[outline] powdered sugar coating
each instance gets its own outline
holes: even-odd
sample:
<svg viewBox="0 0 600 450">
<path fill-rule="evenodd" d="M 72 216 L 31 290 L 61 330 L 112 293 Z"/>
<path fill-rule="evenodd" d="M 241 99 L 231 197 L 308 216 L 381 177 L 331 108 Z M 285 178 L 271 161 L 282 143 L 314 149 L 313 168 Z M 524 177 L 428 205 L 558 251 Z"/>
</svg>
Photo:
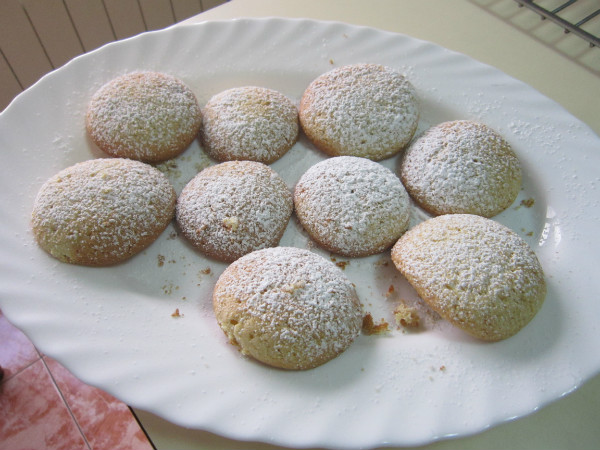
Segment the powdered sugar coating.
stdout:
<svg viewBox="0 0 600 450">
<path fill-rule="evenodd" d="M 201 134 L 204 148 L 207 154 L 218 161 L 241 160 L 250 160 L 270 164 L 283 156 L 294 144 L 298 138 L 299 128 L 297 107 L 291 100 L 278 91 L 261 87 L 246 86 L 229 89 L 217 94 L 210 99 L 202 110 L 203 125 Z"/>
<path fill-rule="evenodd" d="M 64 262 L 93 266 L 104 266 L 124 261 L 145 248 L 159 236 L 173 218 L 176 198 L 175 190 L 165 176 L 158 170 L 144 163 L 118 158 L 89 160 L 64 169 L 47 181 L 41 188 L 35 200 L 32 216 L 32 225 L 35 238 L 42 248 L 56 258 Z"/>
<path fill-rule="evenodd" d="M 519 160 L 509 144 L 501 135 L 486 125 L 468 120 L 459 120 L 442 123 L 432 127 L 412 143 L 403 156 L 400 168 L 400 176 L 410 195 L 421 207 L 433 214 L 466 213 L 490 217 L 499 213 L 512 204 L 520 191 L 522 175 Z"/>
<path fill-rule="evenodd" d="M 107 83 L 96 92 L 89 103 L 86 118 L 86 127 L 89 135 L 99 148 L 110 155 L 148 162 L 159 162 L 175 157 L 184 151 L 198 135 L 201 124 L 201 112 L 194 93 L 183 82 L 172 76 L 155 72 L 134 72 L 116 78 Z"/>
<path fill-rule="evenodd" d="M 410 212 L 410 202 L 408 194 L 397 176 L 391 171 L 380 164 L 364 158 L 349 156 L 341 156 L 326 159 L 309 168 L 302 176 L 295 187 L 294 200 L 297 216 L 305 230 L 321 246 L 330 251 L 341 255 L 354 257 L 365 256 L 378 253 L 390 247 L 408 229 Z"/>
<path fill-rule="evenodd" d="M 426 220 L 410 230 L 392 248 L 392 261 L 426 303 L 453 324 L 480 339 L 492 341 L 505 339 L 515 334 L 531 321 L 542 306 L 546 293 L 546 287 L 543 270 L 534 252 L 518 234 L 497 222 L 477 215 L 461 214 L 449 214 Z"/>
<path fill-rule="evenodd" d="M 364 157 L 377 161 L 393 156 L 405 147 L 410 141 L 416 130 L 419 117 L 419 109 L 415 90 L 411 83 L 399 72 L 389 67 L 373 64 L 354 64 L 336 68 L 316 78 L 305 90 L 300 103 L 299 114 L 300 122 L 305 133 L 319 149 L 331 156 L 346 155 Z"/>
<path fill-rule="evenodd" d="M 231 161 L 208 167 L 195 176 L 183 189 L 177 201 L 176 216 L 178 225 L 186 238 L 196 247 L 208 256 L 225 261 L 230 262 L 252 251 L 277 245 L 283 234 L 291 216 L 293 208 L 292 194 L 282 178 L 274 171 L 262 163 L 250 161 Z"/>
<path fill-rule="evenodd" d="M 250 253 L 231 264 L 220 277 L 214 289 L 213 304 L 218 322 L 232 344 L 238 345 L 242 353 L 272 366 L 297 370 L 313 368 L 334 358 L 347 349 L 359 333 L 362 321 L 362 308 L 353 285 L 333 263 L 307 250 L 290 247 L 275 247 Z"/>
</svg>

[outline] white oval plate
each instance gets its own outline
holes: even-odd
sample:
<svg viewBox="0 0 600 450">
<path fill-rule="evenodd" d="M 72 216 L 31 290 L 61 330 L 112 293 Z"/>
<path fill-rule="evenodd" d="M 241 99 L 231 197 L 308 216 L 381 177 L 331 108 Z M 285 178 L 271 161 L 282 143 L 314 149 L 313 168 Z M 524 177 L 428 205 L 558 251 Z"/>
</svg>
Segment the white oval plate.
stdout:
<svg viewBox="0 0 600 450">
<path fill-rule="evenodd" d="M 522 83 L 465 56 L 413 38 L 367 28 L 304 20 L 263 19 L 205 23 L 148 33 L 107 46 L 76 59 L 46 77 L 18 97 L 0 116 L 0 144 L 3 154 L 0 206 L 4 224 L 0 231 L 0 305 L 7 318 L 24 330 L 41 351 L 59 360 L 82 380 L 100 387 L 133 406 L 145 409 L 182 426 L 208 430 L 231 438 L 269 442 L 289 446 L 363 447 L 422 444 L 446 437 L 466 435 L 534 411 L 578 387 L 600 370 L 599 285 L 596 269 L 598 246 L 600 141 L 591 130 L 553 102 Z M 467 118 L 484 121 L 509 139 L 524 164 L 524 188 L 515 204 L 496 218 L 522 235 L 535 249 L 547 273 L 549 293 L 540 314 L 516 337 L 494 344 L 475 341 L 422 309 L 423 329 L 412 333 L 395 328 L 391 311 L 400 297 L 414 303 L 416 296 L 390 263 L 389 253 L 358 260 L 337 259 L 355 284 L 367 312 L 393 325 L 388 336 L 361 336 L 347 352 L 324 366 L 303 373 L 275 370 L 241 357 L 215 323 L 211 307 L 211 290 L 224 265 L 205 259 L 176 235 L 172 224 L 154 245 L 125 264 L 109 268 L 87 268 L 62 264 L 47 256 L 33 241 L 29 228 L 31 205 L 40 185 L 57 171 L 79 161 L 102 156 L 86 137 L 83 120 L 87 102 L 96 89 L 117 75 L 136 70 L 158 70 L 180 77 L 195 91 L 201 104 L 226 87 L 255 84 L 277 89 L 297 101 L 312 78 L 334 67 L 359 61 L 387 64 L 405 73 L 417 88 L 422 104 L 420 130 L 444 120 Z M 272 167 L 292 186 L 307 168 L 324 157 L 304 139 Z M 196 142 L 171 164 L 162 165 L 178 190 L 199 170 L 210 163 Z M 311 246 L 292 219 L 281 245 Z M 415 208 L 413 223 L 425 217 Z M 382 163 L 393 169 L 395 158 Z"/>
</svg>

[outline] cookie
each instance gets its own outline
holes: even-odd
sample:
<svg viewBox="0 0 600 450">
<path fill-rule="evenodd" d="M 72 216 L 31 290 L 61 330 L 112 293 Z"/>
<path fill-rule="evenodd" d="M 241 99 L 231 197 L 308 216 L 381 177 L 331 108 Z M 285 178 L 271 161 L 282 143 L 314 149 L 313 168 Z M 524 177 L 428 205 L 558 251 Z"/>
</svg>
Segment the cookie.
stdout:
<svg viewBox="0 0 600 450">
<path fill-rule="evenodd" d="M 511 205 L 520 191 L 522 177 L 520 163 L 509 143 L 498 133 L 486 125 L 468 120 L 459 120 L 442 123 L 430 128 L 410 145 L 403 156 L 399 170 L 402 181 L 411 196 L 417 204 L 430 213 L 435 215 L 456 213 L 475 214 L 487 217 L 493 217 Z"/>
<path fill-rule="evenodd" d="M 320 246 L 336 254 L 353 257 L 367 256 L 381 252 L 393 245 L 408 227 L 410 215 L 410 201 L 407 193 L 398 177 L 390 170 L 379 164 L 368 159 L 350 156 L 339 156 L 324 160 L 309 168 L 301 177 L 295 186 L 294 195 L 294 202 L 296 214 L 303 227 L 312 239 Z"/>
<path fill-rule="evenodd" d="M 174 216 L 176 193 L 169 181 L 160 171 L 145 163 L 121 158 L 103 158 L 78 163 L 63 170 L 48 180 L 40 189 L 35 200 L 32 215 L 33 234 L 40 247 L 58 260 L 68 263 L 90 266 L 107 266 L 125 261 L 147 247 L 162 233 Z"/>
<path fill-rule="evenodd" d="M 230 161 L 208 167 L 195 176 L 183 189 L 177 201 L 176 214 L 177 223 L 183 235 L 198 249 L 207 256 L 226 262 L 231 262 L 252 251 L 277 245 L 286 228 L 293 210 L 292 194 L 283 179 L 267 165 L 252 161 Z"/>
<path fill-rule="evenodd" d="M 236 345 L 242 353 L 268 365 L 284 369 L 301 370 L 310 369 L 326 363 L 346 350 L 359 334 L 362 321 L 362 308 L 353 285 L 338 267 L 324 258 L 307 250 L 289 247 L 274 247 L 253 252 L 232 263 L 217 280 L 213 295 L 213 306 L 218 323 L 232 344 Z"/>
<path fill-rule="evenodd" d="M 407 78 L 392 68 L 374 64 L 356 64 L 339 67 L 319 76 L 307 87 L 301 99 L 299 110 L 299 118 L 303 130 L 316 147 L 332 157 L 345 155 L 363 157 L 378 161 L 395 155 L 409 143 L 416 130 L 419 117 L 419 108 L 415 89 Z"/>
<path fill-rule="evenodd" d="M 217 94 L 210 99 L 202 110 L 203 124 L 201 133 L 204 150 L 211 157 L 219 161 L 248 160 L 270 164 L 283 156 L 296 142 L 299 132 L 298 112 L 295 104 L 281 92 L 261 87 L 245 86 L 230 89 Z"/>
<path fill-rule="evenodd" d="M 193 92 L 183 82 L 172 76 L 155 72 L 134 72 L 115 78 L 100 88 L 89 101 L 86 117 L 86 129 L 93 142 L 108 155 L 133 159 L 148 162 L 160 162 L 174 157 L 185 151 L 198 135 L 202 121 L 200 108 Z"/>
<path fill-rule="evenodd" d="M 519 235 L 494 220 L 475 215 L 463 214 L 449 214 L 429 219 L 414 227 L 401 237 L 392 249 L 392 261 L 427 304 L 449 322 L 477 338 L 488 341 L 499 341 L 513 336 L 529 323 L 541 308 L 546 294 L 546 285 L 543 270 L 535 253 Z"/>
</svg>

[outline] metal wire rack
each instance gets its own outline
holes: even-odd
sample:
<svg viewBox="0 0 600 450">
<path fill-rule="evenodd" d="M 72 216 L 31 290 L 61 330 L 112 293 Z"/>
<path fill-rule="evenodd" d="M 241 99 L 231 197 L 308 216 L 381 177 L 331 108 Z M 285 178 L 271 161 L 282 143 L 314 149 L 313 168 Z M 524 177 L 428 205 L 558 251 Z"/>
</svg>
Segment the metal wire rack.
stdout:
<svg viewBox="0 0 600 450">
<path fill-rule="evenodd" d="M 588 23 L 597 16 L 600 16 L 600 7 L 584 17 L 575 22 L 564 18 L 561 14 L 566 11 L 566 9 L 575 4 L 579 0 L 569 0 L 550 10 L 538 4 L 533 0 L 515 0 L 519 5 L 519 7 L 525 7 L 539 14 L 542 20 L 548 19 L 562 27 L 566 33 L 572 33 L 587 41 L 591 47 L 596 47 L 600 48 L 600 37 L 587 31 L 582 28 L 583 25 Z"/>
</svg>

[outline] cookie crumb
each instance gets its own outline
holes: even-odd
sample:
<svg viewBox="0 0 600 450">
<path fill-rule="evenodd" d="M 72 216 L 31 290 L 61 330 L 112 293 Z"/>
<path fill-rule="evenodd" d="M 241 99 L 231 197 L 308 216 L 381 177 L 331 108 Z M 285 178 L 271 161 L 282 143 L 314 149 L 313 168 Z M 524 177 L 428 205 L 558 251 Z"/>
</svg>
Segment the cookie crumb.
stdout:
<svg viewBox="0 0 600 450">
<path fill-rule="evenodd" d="M 419 327 L 420 323 L 420 318 L 415 309 L 408 306 L 403 302 L 397 305 L 393 312 L 397 325 L 408 328 L 415 328 Z"/>
<path fill-rule="evenodd" d="M 176 160 L 169 160 L 164 162 L 163 162 L 156 165 L 156 168 L 167 176 L 174 178 L 179 178 L 182 174 L 181 170 L 179 169 Z"/>
<path fill-rule="evenodd" d="M 389 266 L 391 261 L 390 260 L 386 258 L 382 258 L 374 263 L 375 266 L 378 267 L 387 267 Z"/>
<path fill-rule="evenodd" d="M 166 284 L 161 287 L 165 295 L 172 295 L 173 293 L 173 291 L 175 291 L 179 290 L 179 286 L 171 283 L 167 283 L 169 284 Z"/>
<path fill-rule="evenodd" d="M 176 318 L 180 318 L 184 316 L 185 315 L 181 314 L 178 308 L 176 308 L 175 313 L 174 311 L 171 315 L 171 317 Z"/>
<path fill-rule="evenodd" d="M 533 198 L 528 198 L 530 199 L 525 199 L 520 202 L 520 205 L 530 208 L 534 205 L 535 201 Z"/>
<path fill-rule="evenodd" d="M 349 261 L 339 261 L 334 264 L 343 270 L 345 270 L 346 267 L 349 263 Z"/>
<path fill-rule="evenodd" d="M 363 318 L 362 326 L 362 330 L 364 334 L 369 335 L 373 335 L 378 334 L 376 335 L 384 334 L 390 331 L 389 328 L 389 324 L 382 318 L 379 324 L 375 324 L 372 316 L 369 312 Z"/>
<path fill-rule="evenodd" d="M 229 230 L 234 232 L 238 230 L 239 224 L 239 220 L 238 218 L 234 216 L 235 217 L 227 217 L 223 219 L 223 224 L 225 228 Z"/>
<path fill-rule="evenodd" d="M 529 231 L 524 228 L 521 228 L 521 231 L 525 236 L 532 237 L 534 236 L 534 232 L 533 231 Z"/>
<path fill-rule="evenodd" d="M 165 256 L 160 254 L 157 256 L 158 262 L 158 266 L 160 267 L 164 266 L 165 258 Z"/>
</svg>

